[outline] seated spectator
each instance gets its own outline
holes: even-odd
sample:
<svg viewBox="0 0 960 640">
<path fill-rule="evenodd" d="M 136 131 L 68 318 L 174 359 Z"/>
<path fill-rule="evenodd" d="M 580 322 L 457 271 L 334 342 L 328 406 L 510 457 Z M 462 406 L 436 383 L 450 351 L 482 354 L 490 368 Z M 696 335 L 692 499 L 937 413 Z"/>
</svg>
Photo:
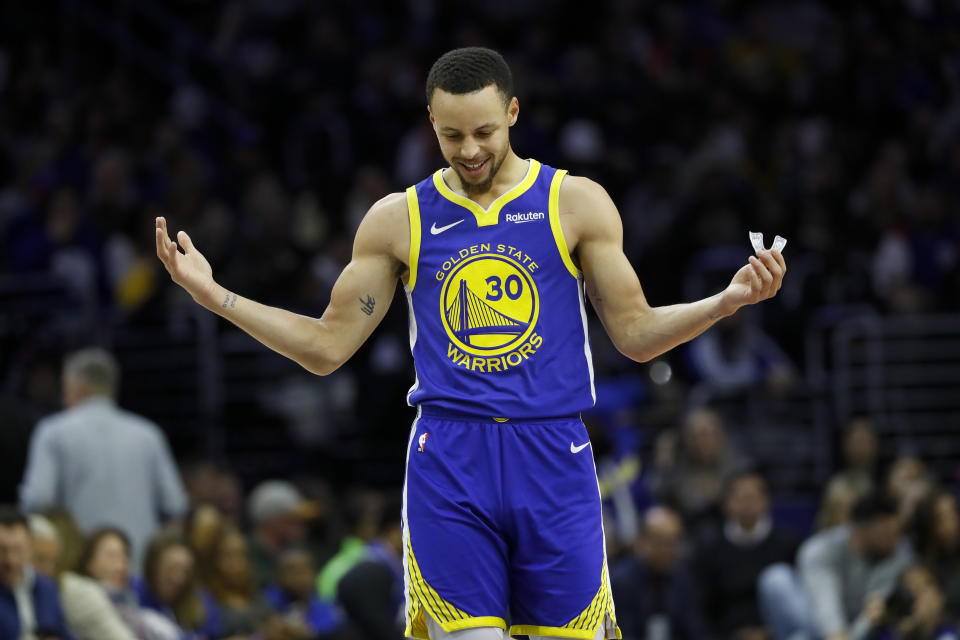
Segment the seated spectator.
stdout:
<svg viewBox="0 0 960 640">
<path fill-rule="evenodd" d="M 775 565 L 765 570 L 760 579 L 761 608 L 775 640 L 810 638 L 849 638 L 853 640 L 865 638 L 876 621 L 875 612 L 879 602 L 894 590 L 898 576 L 912 561 L 912 554 L 903 534 L 896 503 L 884 494 L 872 493 L 860 499 L 852 509 L 851 524 L 833 528 L 816 534 L 803 544 L 799 552 L 796 574 L 788 565 Z"/>
<path fill-rule="evenodd" d="M 273 623 L 278 625 L 288 637 L 325 638 L 335 636 L 342 627 L 343 621 L 338 611 L 331 605 L 321 600 L 315 590 L 316 570 L 310 553 L 300 549 L 290 549 L 281 554 L 278 564 L 276 582 L 265 590 L 265 598 L 279 619 Z M 373 640 L 376 636 L 364 635 L 365 640 Z M 398 638 L 402 637 L 402 633 L 393 637 Z"/>
<path fill-rule="evenodd" d="M 934 482 L 925 465 L 920 459 L 914 456 L 901 456 L 892 463 L 888 471 L 885 484 L 887 493 L 895 499 L 898 505 L 900 515 L 904 522 L 909 522 L 912 518 L 917 503 L 934 488 Z"/>
<path fill-rule="evenodd" d="M 864 494 L 859 493 L 855 487 L 844 481 L 830 483 L 825 491 L 823 499 L 816 517 L 816 526 L 818 530 L 824 530 L 849 523 L 850 513 L 853 506 Z"/>
<path fill-rule="evenodd" d="M 329 602 L 335 601 L 339 582 L 347 572 L 367 555 L 367 544 L 376 537 L 383 506 L 382 496 L 375 492 L 366 490 L 354 490 L 349 493 L 344 502 L 344 518 L 348 533 L 343 539 L 337 553 L 321 568 L 317 581 L 317 590 L 321 598 Z"/>
<path fill-rule="evenodd" d="M 220 621 L 220 633 L 225 636 L 241 636 L 257 632 L 269 613 L 269 606 L 258 597 L 258 590 L 249 559 L 247 540 L 240 531 L 230 526 L 223 526 L 204 555 L 198 556 L 199 575 L 203 585 L 212 596 L 217 608 Z"/>
<path fill-rule="evenodd" d="M 718 535 L 706 541 L 698 548 L 694 565 L 705 617 L 711 632 L 718 637 L 743 640 L 765 638 L 766 632 L 759 609 L 757 594 L 757 582 L 763 570 L 776 563 L 792 563 L 799 541 L 792 535 L 776 527 L 771 519 L 768 489 L 764 479 L 757 471 L 745 470 L 732 475 L 726 482 L 723 502 L 724 524 Z"/>
<path fill-rule="evenodd" d="M 135 636 L 119 617 L 103 589 L 94 581 L 71 572 L 60 572 L 61 543 L 59 533 L 49 519 L 37 514 L 30 514 L 29 521 L 34 567 L 37 572 L 53 579 L 58 583 L 64 612 L 69 627 L 78 640 L 135 640 Z"/>
<path fill-rule="evenodd" d="M 823 529 L 838 525 L 846 522 L 849 509 L 857 498 L 873 490 L 876 486 L 878 443 L 876 431 L 872 421 L 865 417 L 856 417 L 851 420 L 844 430 L 842 441 L 843 467 L 830 478 L 824 491 L 820 511 L 817 518 L 818 528 Z"/>
<path fill-rule="evenodd" d="M 920 561 L 931 570 L 945 591 L 947 612 L 954 618 L 960 618 L 960 517 L 955 496 L 941 488 L 931 492 L 920 501 L 916 507 L 912 523 L 914 548 Z"/>
<path fill-rule="evenodd" d="M 717 523 L 721 519 L 718 502 L 724 478 L 734 471 L 744 466 L 746 461 L 741 458 L 727 442 L 723 423 L 719 413 L 702 407 L 691 412 L 682 427 L 680 452 L 665 467 L 657 469 L 654 477 L 655 492 L 660 500 L 679 510 L 695 539 L 701 530 Z"/>
<path fill-rule="evenodd" d="M 200 459 L 186 462 L 180 465 L 184 485 L 190 504 L 195 508 L 208 505 L 216 509 L 222 518 L 238 527 L 243 517 L 243 490 L 238 476 L 224 466 L 209 460 Z"/>
<path fill-rule="evenodd" d="M 198 559 L 209 557 L 212 548 L 228 523 L 218 508 L 208 504 L 202 504 L 191 509 L 185 520 L 184 527 L 184 538 Z"/>
<path fill-rule="evenodd" d="M 56 583 L 50 577 L 36 573 L 31 564 L 31 545 L 27 519 L 21 513 L 10 507 L 0 506 L 0 638 L 13 639 L 38 637 L 71 640 L 73 637 L 68 629 Z"/>
<path fill-rule="evenodd" d="M 57 570 L 62 573 L 64 571 L 73 571 L 77 566 L 79 558 L 85 543 L 85 537 L 71 514 L 63 510 L 42 511 L 42 515 L 52 524 L 56 531 L 58 542 L 58 563 Z"/>
<path fill-rule="evenodd" d="M 201 590 L 198 582 L 194 555 L 181 537 L 175 533 L 163 532 L 150 542 L 145 556 L 143 578 L 135 585 L 140 605 L 159 612 L 185 630 L 206 639 L 219 637 L 221 625 L 216 604 L 208 592 Z"/>
<path fill-rule="evenodd" d="M 182 630 L 172 621 L 155 611 L 141 607 L 137 595 L 131 587 L 129 570 L 130 546 L 125 534 L 117 529 L 103 528 L 92 533 L 87 539 L 81 552 L 77 568 L 78 580 L 90 580 L 111 607 L 111 613 L 100 609 L 95 620 L 92 616 L 89 620 L 90 635 L 82 636 L 95 640 L 130 637 L 149 640 L 179 640 L 183 634 Z M 70 622 L 74 625 L 65 589 L 65 604 Z M 98 598 L 91 593 L 87 598 L 91 601 Z"/>
<path fill-rule="evenodd" d="M 56 529 L 49 519 L 39 514 L 29 514 L 28 519 L 28 524 L 31 536 L 31 550 L 32 566 L 37 573 L 56 579 L 59 574 L 61 547 L 59 535 Z"/>
<path fill-rule="evenodd" d="M 957 640 L 960 636 L 957 625 L 947 614 L 943 590 L 935 575 L 926 567 L 917 565 L 908 569 L 900 576 L 897 587 L 886 600 L 881 607 L 877 607 L 876 616 L 880 621 L 876 628 L 869 636 L 869 640 Z"/>
<path fill-rule="evenodd" d="M 701 640 L 706 637 L 693 581 L 682 557 L 684 527 L 679 515 L 669 507 L 657 506 L 645 512 L 640 534 L 637 539 L 634 553 L 621 559 L 611 567 L 611 586 L 617 606 L 617 621 L 625 640 L 640 640 L 646 638 L 670 638 L 676 640 Z"/>
<path fill-rule="evenodd" d="M 355 627 L 362 631 L 363 637 L 372 640 L 397 640 L 402 637 L 405 624 L 404 613 L 403 535 L 402 530 L 402 499 L 400 495 L 392 495 L 386 498 L 384 505 L 380 510 L 377 538 L 367 544 L 365 556 L 346 572 L 337 585 L 337 602 L 341 605 Z"/>
<path fill-rule="evenodd" d="M 277 558 L 285 549 L 303 544 L 307 536 L 306 522 L 317 513 L 316 505 L 304 499 L 298 490 L 289 482 L 278 480 L 270 480 L 262 483 L 253 489 L 247 501 L 248 514 L 252 525 L 251 544 L 251 560 L 258 584 L 268 584 L 275 575 Z"/>
</svg>

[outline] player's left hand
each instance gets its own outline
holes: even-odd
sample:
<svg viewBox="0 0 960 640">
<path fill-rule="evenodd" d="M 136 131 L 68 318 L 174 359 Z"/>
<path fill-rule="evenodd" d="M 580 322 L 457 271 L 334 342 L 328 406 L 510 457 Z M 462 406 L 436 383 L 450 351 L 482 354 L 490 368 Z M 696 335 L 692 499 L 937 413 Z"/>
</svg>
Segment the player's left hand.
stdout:
<svg viewBox="0 0 960 640">
<path fill-rule="evenodd" d="M 754 256 L 750 256 L 747 263 L 734 276 L 729 286 L 724 290 L 723 295 L 725 306 L 733 312 L 743 306 L 756 303 L 774 296 L 781 287 L 783 278 L 786 272 L 786 265 L 782 254 L 778 251 L 765 250 Z"/>
</svg>

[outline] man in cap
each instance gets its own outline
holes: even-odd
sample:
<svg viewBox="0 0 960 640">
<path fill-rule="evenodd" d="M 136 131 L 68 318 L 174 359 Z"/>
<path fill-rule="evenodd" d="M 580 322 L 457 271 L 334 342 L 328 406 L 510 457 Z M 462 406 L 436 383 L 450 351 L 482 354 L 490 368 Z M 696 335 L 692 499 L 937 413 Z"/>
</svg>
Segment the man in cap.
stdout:
<svg viewBox="0 0 960 640">
<path fill-rule="evenodd" d="M 280 480 L 268 480 L 255 487 L 248 499 L 247 507 L 252 529 L 251 560 L 258 581 L 262 584 L 266 584 L 273 580 L 277 561 L 284 550 L 292 546 L 302 544 L 307 535 L 306 521 L 316 516 L 318 511 L 317 505 L 305 499 L 302 495 L 291 483 Z"/>
</svg>

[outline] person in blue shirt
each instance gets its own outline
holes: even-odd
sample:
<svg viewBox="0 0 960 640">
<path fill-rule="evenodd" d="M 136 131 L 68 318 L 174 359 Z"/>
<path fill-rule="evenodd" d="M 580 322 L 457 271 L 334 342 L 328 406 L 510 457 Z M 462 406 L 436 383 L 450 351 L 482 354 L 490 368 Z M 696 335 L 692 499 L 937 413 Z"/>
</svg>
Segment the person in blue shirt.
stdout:
<svg viewBox="0 0 960 640">
<path fill-rule="evenodd" d="M 334 637 L 343 625 L 343 618 L 337 609 L 331 604 L 320 599 L 314 587 L 314 581 L 316 573 L 312 557 L 309 552 L 303 549 L 291 548 L 282 553 L 278 561 L 276 581 L 264 591 L 264 597 L 274 611 L 281 618 L 283 627 L 313 638 L 325 638 Z"/>
<path fill-rule="evenodd" d="M 30 536 L 27 518 L 12 507 L 0 506 L 0 637 L 13 639 L 27 637 L 45 640 L 74 640 L 67 626 L 56 583 L 51 579 L 34 571 L 30 564 Z"/>
</svg>

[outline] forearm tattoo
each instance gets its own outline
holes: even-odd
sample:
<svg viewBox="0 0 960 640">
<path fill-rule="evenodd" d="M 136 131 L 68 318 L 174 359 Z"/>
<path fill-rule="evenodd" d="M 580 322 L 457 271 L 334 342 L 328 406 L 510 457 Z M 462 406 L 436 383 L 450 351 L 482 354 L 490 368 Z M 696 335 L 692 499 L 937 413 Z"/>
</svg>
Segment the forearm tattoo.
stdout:
<svg viewBox="0 0 960 640">
<path fill-rule="evenodd" d="M 373 313 L 375 306 L 375 299 L 368 294 L 365 300 L 361 298 L 357 298 L 361 301 L 361 310 L 364 314 L 369 316 Z"/>
<path fill-rule="evenodd" d="M 227 308 L 229 304 L 229 308 L 235 308 L 238 297 L 237 294 L 232 294 L 228 291 L 222 304 L 222 308 Z"/>
</svg>

